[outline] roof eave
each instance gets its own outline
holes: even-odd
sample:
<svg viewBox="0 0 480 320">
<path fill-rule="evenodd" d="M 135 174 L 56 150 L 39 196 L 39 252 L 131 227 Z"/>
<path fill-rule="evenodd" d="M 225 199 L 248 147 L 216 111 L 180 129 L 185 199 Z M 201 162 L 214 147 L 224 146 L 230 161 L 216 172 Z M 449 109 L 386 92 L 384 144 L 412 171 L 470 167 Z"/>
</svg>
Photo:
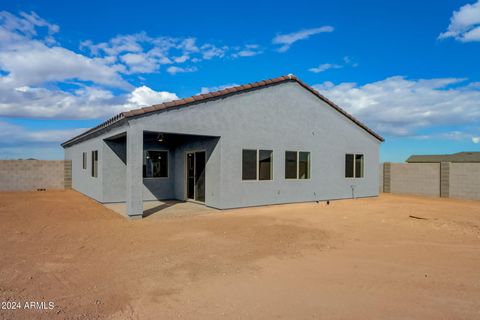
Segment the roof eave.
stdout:
<svg viewBox="0 0 480 320">
<path fill-rule="evenodd" d="M 384 138 L 379 135 L 337 105 L 321 94 L 316 90 L 293 75 L 291 74 L 285 76 L 237 86 L 205 94 L 201 94 L 190 97 L 141 108 L 123 112 L 111 118 L 97 126 L 61 144 L 64 148 L 73 144 L 77 141 L 83 139 L 120 121 L 135 117 L 143 116 L 154 112 L 161 111 L 173 108 L 186 107 L 192 105 L 218 99 L 224 98 L 231 95 L 247 92 L 258 89 L 286 82 L 295 82 L 315 95 L 330 106 L 342 114 L 381 142 L 385 142 Z"/>
</svg>

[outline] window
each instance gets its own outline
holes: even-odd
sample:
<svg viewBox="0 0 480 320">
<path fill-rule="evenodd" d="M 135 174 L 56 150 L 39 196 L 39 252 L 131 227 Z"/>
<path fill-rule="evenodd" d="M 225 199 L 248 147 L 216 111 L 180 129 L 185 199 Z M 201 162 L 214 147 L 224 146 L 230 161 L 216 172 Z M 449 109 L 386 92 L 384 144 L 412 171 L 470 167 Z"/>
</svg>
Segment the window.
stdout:
<svg viewBox="0 0 480 320">
<path fill-rule="evenodd" d="M 272 180 L 272 174 L 273 168 L 272 164 L 273 156 L 273 151 L 269 150 L 259 150 L 259 180 Z"/>
<path fill-rule="evenodd" d="M 297 179 L 297 152 L 287 151 L 286 150 L 285 157 L 285 178 L 288 179 Z"/>
<path fill-rule="evenodd" d="M 91 175 L 93 177 L 98 177 L 98 151 L 92 151 L 91 156 L 92 154 L 91 160 L 92 164 Z"/>
<path fill-rule="evenodd" d="M 87 169 L 87 154 L 88 153 L 84 152 L 82 154 L 82 167 L 83 169 Z"/>
<path fill-rule="evenodd" d="M 143 177 L 146 178 L 168 178 L 168 151 L 159 151 L 149 150 L 144 152 Z"/>
<path fill-rule="evenodd" d="M 364 155 L 362 154 L 346 154 L 345 161 L 345 177 L 348 178 L 363 178 L 364 176 Z"/>
<path fill-rule="evenodd" d="M 363 178 L 364 174 L 364 157 L 362 154 L 359 154 L 355 155 L 355 177 L 358 178 Z"/>
<path fill-rule="evenodd" d="M 242 152 L 242 180 L 273 180 L 273 150 L 253 150 L 243 149 Z"/>
<path fill-rule="evenodd" d="M 310 152 L 285 151 L 285 179 L 310 179 Z"/>
<path fill-rule="evenodd" d="M 243 150 L 242 155 L 242 179 L 245 180 L 256 180 L 257 178 L 257 150 Z"/>
<path fill-rule="evenodd" d="M 310 177 L 310 152 L 299 152 L 299 179 L 309 179 Z"/>
</svg>

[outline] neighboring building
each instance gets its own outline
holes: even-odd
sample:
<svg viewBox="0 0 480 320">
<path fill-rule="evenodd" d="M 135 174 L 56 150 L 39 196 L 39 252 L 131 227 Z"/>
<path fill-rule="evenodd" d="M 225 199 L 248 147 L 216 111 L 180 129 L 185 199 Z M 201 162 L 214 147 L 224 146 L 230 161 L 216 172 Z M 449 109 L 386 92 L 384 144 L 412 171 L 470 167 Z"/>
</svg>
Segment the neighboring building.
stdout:
<svg viewBox="0 0 480 320">
<path fill-rule="evenodd" d="M 464 163 L 480 163 L 480 152 L 459 152 L 459 153 L 439 155 L 413 155 L 408 158 L 405 162 L 412 163 L 439 163 L 443 162 Z"/>
<path fill-rule="evenodd" d="M 62 144 L 65 149 L 65 158 L 72 161 L 72 178 L 73 188 L 102 203 L 126 201 L 128 216 L 141 217 L 143 200 L 172 199 L 197 201 L 219 209 L 298 202 L 377 196 L 379 188 L 379 148 L 382 138 L 313 89 L 292 75 L 239 86 L 122 113 Z"/>
</svg>

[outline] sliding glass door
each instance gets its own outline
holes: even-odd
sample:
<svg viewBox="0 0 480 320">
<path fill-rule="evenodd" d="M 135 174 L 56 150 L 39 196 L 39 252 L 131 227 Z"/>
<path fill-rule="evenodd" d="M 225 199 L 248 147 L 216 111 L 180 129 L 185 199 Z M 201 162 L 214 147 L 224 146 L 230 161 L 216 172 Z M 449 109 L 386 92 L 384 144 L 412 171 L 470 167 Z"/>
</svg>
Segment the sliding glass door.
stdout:
<svg viewBox="0 0 480 320">
<path fill-rule="evenodd" d="M 186 155 L 186 184 L 187 182 L 186 191 L 187 199 L 193 200 L 201 202 L 205 202 L 205 176 L 206 154 L 203 150 L 198 152 L 188 152 Z"/>
</svg>

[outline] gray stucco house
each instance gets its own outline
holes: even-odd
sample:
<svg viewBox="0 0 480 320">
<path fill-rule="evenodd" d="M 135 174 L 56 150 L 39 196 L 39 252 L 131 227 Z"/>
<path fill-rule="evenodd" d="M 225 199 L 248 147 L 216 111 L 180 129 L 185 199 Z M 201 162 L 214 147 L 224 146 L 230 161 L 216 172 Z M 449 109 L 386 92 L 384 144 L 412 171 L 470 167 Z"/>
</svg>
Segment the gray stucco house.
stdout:
<svg viewBox="0 0 480 320">
<path fill-rule="evenodd" d="M 72 188 L 102 203 L 126 202 L 128 216 L 134 218 L 142 216 L 143 201 L 173 199 L 197 201 L 211 207 L 222 209 L 273 204 L 377 196 L 379 191 L 379 148 L 382 138 L 315 90 L 292 75 L 239 86 L 122 113 L 91 129 L 63 143 L 66 159 L 72 161 Z"/>
</svg>

